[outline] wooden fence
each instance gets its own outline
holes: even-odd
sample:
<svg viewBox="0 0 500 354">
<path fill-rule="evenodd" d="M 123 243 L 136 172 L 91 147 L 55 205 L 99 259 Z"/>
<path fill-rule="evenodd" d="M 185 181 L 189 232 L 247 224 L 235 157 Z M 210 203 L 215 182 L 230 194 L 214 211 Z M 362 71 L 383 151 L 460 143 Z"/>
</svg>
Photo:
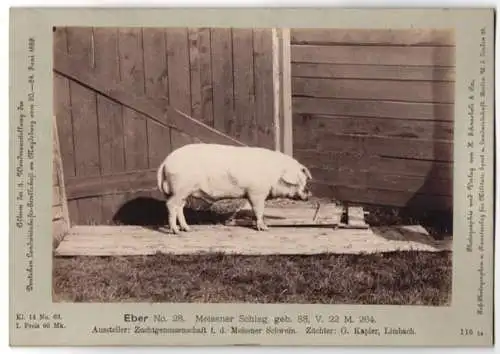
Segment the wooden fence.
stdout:
<svg viewBox="0 0 500 354">
<path fill-rule="evenodd" d="M 293 155 L 310 167 L 316 179 L 314 190 L 317 195 L 334 197 L 346 201 L 402 207 L 449 210 L 452 206 L 453 131 L 455 63 L 454 32 L 446 30 L 344 30 L 291 29 L 291 45 L 293 109 Z"/>
<path fill-rule="evenodd" d="M 293 29 L 289 32 L 270 29 L 184 28 L 123 28 L 61 27 L 54 30 L 54 104 L 70 218 L 73 224 L 110 223 L 123 205 L 141 197 L 157 197 L 155 174 L 158 164 L 171 150 L 193 141 L 201 141 L 262 146 L 289 152 L 310 168 L 315 179 L 313 190 L 316 195 L 353 203 L 450 210 L 452 205 L 453 131 L 455 65 L 453 32 L 445 30 L 345 30 Z"/>
<path fill-rule="evenodd" d="M 155 171 L 159 163 L 170 151 L 189 142 L 202 140 L 208 134 L 210 141 L 232 142 L 216 132 L 221 131 L 246 144 L 275 148 L 274 82 L 271 29 L 143 28 L 123 28 L 61 27 L 54 30 L 54 107 L 59 135 L 70 217 L 73 224 L 109 223 L 122 204 L 139 196 L 155 196 Z M 193 123 L 187 116 L 191 116 L 217 131 Z M 168 111 L 168 105 L 179 111 Z"/>
</svg>

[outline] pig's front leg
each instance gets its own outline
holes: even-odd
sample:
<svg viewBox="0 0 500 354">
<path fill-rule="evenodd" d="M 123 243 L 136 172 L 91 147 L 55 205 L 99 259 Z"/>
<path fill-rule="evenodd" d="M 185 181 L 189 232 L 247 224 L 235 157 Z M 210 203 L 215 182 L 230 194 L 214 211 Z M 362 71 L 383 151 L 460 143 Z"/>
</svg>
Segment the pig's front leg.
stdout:
<svg viewBox="0 0 500 354">
<path fill-rule="evenodd" d="M 266 231 L 270 228 L 264 223 L 264 212 L 266 195 L 260 194 L 252 194 L 250 195 L 249 196 L 249 200 L 252 206 L 256 219 L 256 226 L 257 230 L 262 231 Z"/>
<path fill-rule="evenodd" d="M 190 230 L 190 228 L 186 221 L 184 213 L 184 208 L 186 204 L 186 200 L 183 200 L 177 212 L 180 229 L 184 231 L 189 232 Z"/>
</svg>

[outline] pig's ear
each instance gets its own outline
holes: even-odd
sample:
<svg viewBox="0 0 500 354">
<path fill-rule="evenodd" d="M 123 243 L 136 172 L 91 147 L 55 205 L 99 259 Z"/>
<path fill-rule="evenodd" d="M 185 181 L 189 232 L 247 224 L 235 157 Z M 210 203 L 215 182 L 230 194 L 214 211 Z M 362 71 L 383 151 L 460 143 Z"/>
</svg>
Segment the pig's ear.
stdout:
<svg viewBox="0 0 500 354">
<path fill-rule="evenodd" d="M 296 170 L 290 169 L 285 169 L 282 174 L 281 178 L 285 183 L 293 185 L 298 185 L 299 183 L 299 175 L 298 175 Z"/>
<path fill-rule="evenodd" d="M 312 180 L 312 176 L 308 168 L 304 166 L 303 166 L 301 171 L 305 174 L 308 180 Z"/>
</svg>

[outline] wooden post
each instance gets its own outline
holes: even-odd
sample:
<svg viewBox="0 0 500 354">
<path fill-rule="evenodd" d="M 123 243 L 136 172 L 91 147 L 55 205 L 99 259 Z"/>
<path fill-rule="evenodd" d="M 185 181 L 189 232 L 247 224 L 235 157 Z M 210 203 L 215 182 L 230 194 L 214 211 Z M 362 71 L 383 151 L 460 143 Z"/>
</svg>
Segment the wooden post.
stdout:
<svg viewBox="0 0 500 354">
<path fill-rule="evenodd" d="M 350 224 L 349 215 L 349 202 L 344 202 L 343 204 L 345 216 L 345 224 L 348 225 Z"/>
<path fill-rule="evenodd" d="M 274 121 L 276 130 L 275 149 L 291 156 L 293 155 L 292 118 L 291 89 L 291 67 L 290 44 L 290 30 L 286 28 L 272 29 L 273 43 L 273 68 L 274 90 Z"/>
<path fill-rule="evenodd" d="M 292 134 L 293 130 L 292 123 L 292 104 L 291 73 L 291 61 L 290 38 L 290 29 L 281 29 L 281 39 L 280 43 L 281 55 L 281 79 L 280 83 L 281 89 L 281 115 L 280 113 L 282 132 L 281 136 L 282 140 L 282 148 L 284 153 L 293 156 L 293 139 Z"/>
<path fill-rule="evenodd" d="M 52 185 L 53 193 L 52 209 L 53 213 L 52 222 L 53 247 L 57 247 L 60 242 L 69 230 L 70 226 L 70 221 L 67 202 L 65 187 L 61 157 L 60 152 L 58 133 L 56 121 L 56 117 L 54 115 L 53 120 L 53 181 Z"/>
<path fill-rule="evenodd" d="M 280 87 L 280 63 L 279 56 L 280 58 L 279 43 L 279 30 L 273 27 L 272 32 L 272 62 L 273 84 L 273 110 L 275 135 L 274 139 L 275 143 L 275 151 L 282 151 L 281 142 L 282 142 L 281 135 L 280 108 L 280 96 L 281 92 Z"/>
</svg>

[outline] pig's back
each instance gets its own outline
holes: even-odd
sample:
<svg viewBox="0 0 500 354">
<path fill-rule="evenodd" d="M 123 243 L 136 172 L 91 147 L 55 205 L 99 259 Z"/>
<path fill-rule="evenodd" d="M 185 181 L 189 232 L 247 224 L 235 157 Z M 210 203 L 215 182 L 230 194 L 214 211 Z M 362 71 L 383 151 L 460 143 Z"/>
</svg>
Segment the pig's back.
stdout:
<svg viewBox="0 0 500 354">
<path fill-rule="evenodd" d="M 166 167 L 170 173 L 184 173 L 195 174 L 200 173 L 204 174 L 217 175 L 229 173 L 240 180 L 244 180 L 248 178 L 253 178 L 256 174 L 260 174 L 262 178 L 268 179 L 265 177 L 274 178 L 274 175 L 280 171 L 284 160 L 288 158 L 287 156 L 268 149 L 253 147 L 242 147 L 214 144 L 190 144 L 177 149 L 168 156 L 166 162 Z"/>
</svg>

